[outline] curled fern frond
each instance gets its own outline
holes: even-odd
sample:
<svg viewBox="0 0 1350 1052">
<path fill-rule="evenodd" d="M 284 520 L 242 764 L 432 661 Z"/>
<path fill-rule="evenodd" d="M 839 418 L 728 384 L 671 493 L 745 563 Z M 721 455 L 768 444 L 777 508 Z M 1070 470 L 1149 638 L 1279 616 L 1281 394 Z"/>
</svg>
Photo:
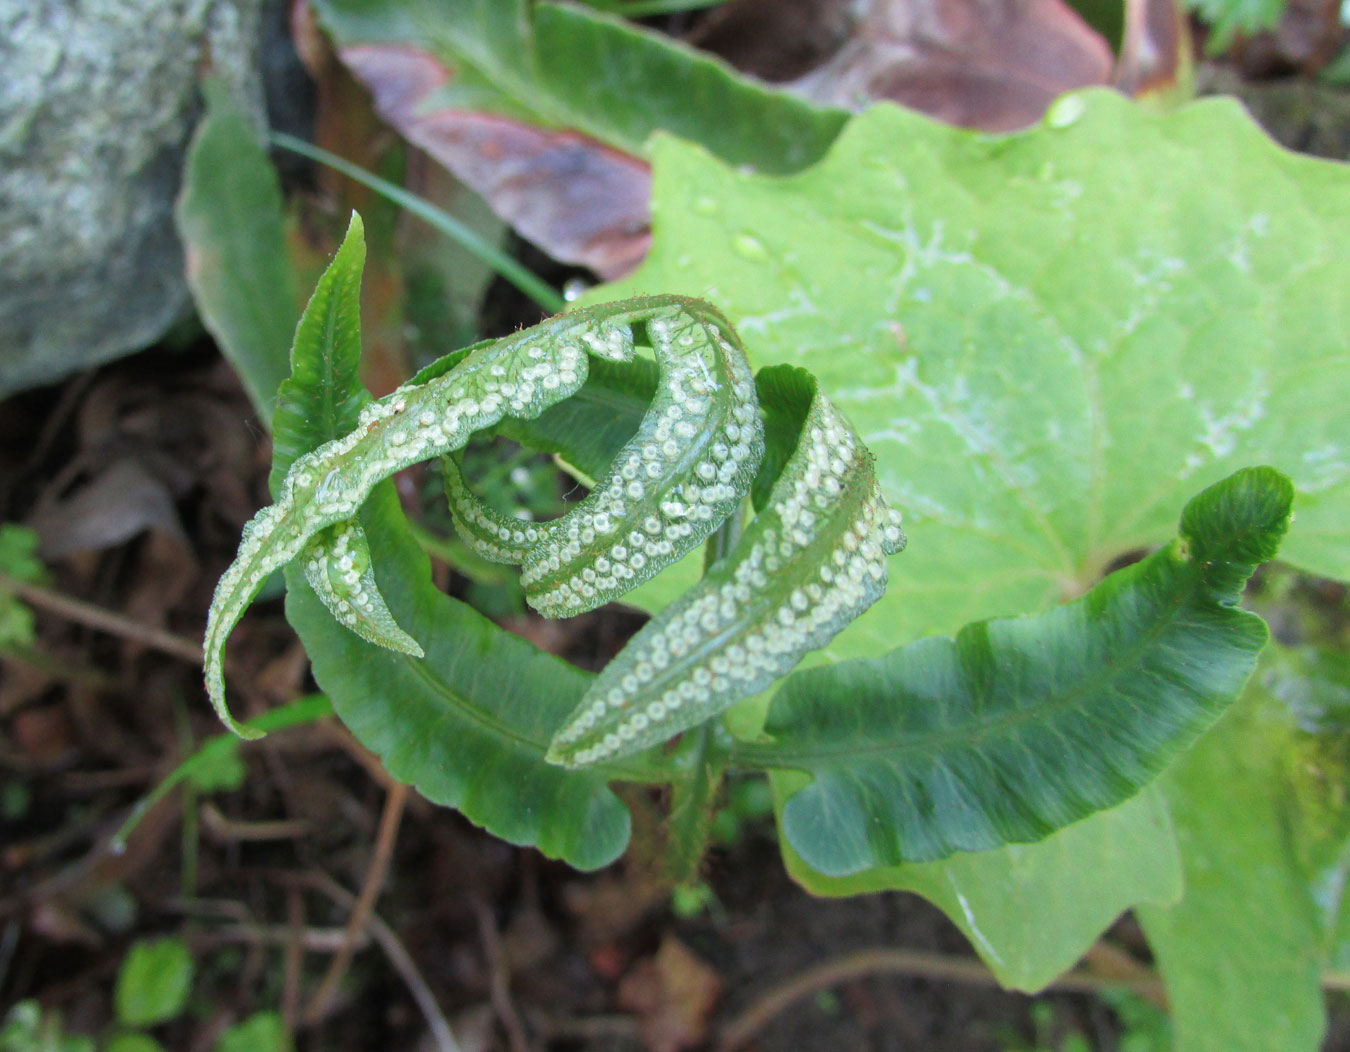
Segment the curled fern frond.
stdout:
<svg viewBox="0 0 1350 1052">
<path fill-rule="evenodd" d="M 225 704 L 223 661 L 225 640 L 269 574 L 306 551 L 308 563 L 325 563 L 337 538 L 352 534 L 340 530 L 310 546 L 325 528 L 352 520 L 376 484 L 414 463 L 464 447 L 473 433 L 492 426 L 506 416 L 529 419 L 575 392 L 587 380 L 588 352 L 619 361 L 633 354 L 631 335 L 621 319 L 606 318 L 604 328 L 597 334 L 595 311 L 556 318 L 516 335 L 476 347 L 446 373 L 419 384 L 409 384 L 361 409 L 357 429 L 294 460 L 280 486 L 276 503 L 261 510 L 245 527 L 237 557 L 218 583 L 209 612 L 204 647 L 207 691 L 222 721 L 242 737 L 258 736 L 232 719 Z M 321 585 L 317 592 L 347 627 L 339 590 Z M 377 596 L 371 576 L 369 595 Z"/>
<path fill-rule="evenodd" d="M 569 617 L 619 598 L 690 552 L 720 526 L 747 494 L 763 454 L 762 424 L 748 363 L 729 325 L 706 305 L 679 300 L 651 310 L 644 323 L 660 372 L 660 384 L 639 428 L 614 458 L 589 495 L 560 519 L 529 526 L 495 512 L 469 491 L 453 458 L 446 468 L 447 493 L 457 527 L 466 543 L 487 559 L 523 564 L 521 579 L 527 601 L 546 617 Z"/>
<path fill-rule="evenodd" d="M 886 506 L 875 479 L 871 456 L 846 418 L 815 387 L 814 380 L 801 370 L 780 367 L 762 372 L 758 390 L 767 410 L 797 411 L 794 444 L 761 509 L 728 555 L 713 565 L 700 583 L 650 621 L 602 672 L 554 740 L 547 759 L 568 766 L 584 766 L 625 755 L 667 739 L 766 688 L 792 668 L 804 654 L 825 644 L 883 594 L 887 578 L 886 556 L 902 550 L 905 540 L 898 514 Z"/>
<path fill-rule="evenodd" d="M 451 511 L 466 543 L 488 559 L 520 564 L 527 601 L 546 616 L 570 616 L 616 599 L 688 554 L 734 516 L 740 517 L 752 491 L 760 513 L 701 583 L 652 621 L 599 678 L 554 740 L 547 759 L 569 767 L 598 763 L 655 744 L 763 689 L 861 613 L 885 589 L 885 556 L 904 544 L 897 517 L 881 500 L 869 454 L 847 420 L 818 392 L 808 374 L 779 366 L 754 379 L 735 332 L 717 311 L 701 301 L 661 295 L 588 308 L 458 353 L 425 370 L 398 391 L 361 409 L 356 429 L 294 460 L 279 487 L 276 504 L 259 512 L 246 528 L 237 559 L 220 581 L 210 613 L 205 644 L 208 690 L 220 716 L 236 733 L 250 733 L 231 719 L 224 703 L 223 648 L 227 636 L 268 574 L 299 556 L 311 587 L 340 623 L 370 642 L 419 658 L 422 646 L 398 626 L 376 585 L 369 548 L 355 516 L 374 487 L 397 471 L 431 457 L 442 456 Z M 589 358 L 628 364 L 647 389 L 650 366 L 635 358 L 638 341 L 650 347 L 658 376 L 651 398 L 630 437 L 607 431 L 608 457 L 589 495 L 556 521 L 526 522 L 493 510 L 469 490 L 457 456 L 475 432 L 508 430 L 509 421 L 531 421 L 579 391 L 589 378 Z"/>
</svg>

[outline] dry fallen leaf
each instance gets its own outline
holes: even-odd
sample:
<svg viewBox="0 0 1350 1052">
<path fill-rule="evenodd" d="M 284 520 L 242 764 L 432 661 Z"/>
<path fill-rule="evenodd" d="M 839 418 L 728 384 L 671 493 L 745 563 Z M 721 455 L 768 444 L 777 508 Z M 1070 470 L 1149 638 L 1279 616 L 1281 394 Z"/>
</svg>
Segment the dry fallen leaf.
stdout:
<svg viewBox="0 0 1350 1052">
<path fill-rule="evenodd" d="M 493 114 L 460 109 L 427 109 L 421 104 L 453 75 L 448 69 L 428 53 L 404 46 L 356 45 L 340 50 L 342 60 L 373 94 L 378 113 L 412 143 L 421 148 L 488 200 L 496 212 L 556 259 L 587 266 L 608 280 L 630 272 L 646 253 L 649 242 L 650 171 L 645 162 L 574 131 L 542 128 Z"/>
<path fill-rule="evenodd" d="M 888 99 L 956 125 L 994 131 L 1011 131 L 1037 122 L 1052 99 L 1068 90 L 1110 82 L 1114 58 L 1106 42 L 1063 0 L 864 0 L 851 39 L 831 59 L 794 83 L 794 87 L 819 103 L 857 108 L 872 99 Z"/>
<path fill-rule="evenodd" d="M 656 954 L 638 962 L 623 979 L 618 989 L 618 1001 L 621 1007 L 639 1016 L 639 1032 L 649 1052 L 678 1052 L 701 1045 L 707 1037 L 709 1015 L 721 992 L 721 982 L 716 972 L 670 934 L 666 934 Z"/>
</svg>

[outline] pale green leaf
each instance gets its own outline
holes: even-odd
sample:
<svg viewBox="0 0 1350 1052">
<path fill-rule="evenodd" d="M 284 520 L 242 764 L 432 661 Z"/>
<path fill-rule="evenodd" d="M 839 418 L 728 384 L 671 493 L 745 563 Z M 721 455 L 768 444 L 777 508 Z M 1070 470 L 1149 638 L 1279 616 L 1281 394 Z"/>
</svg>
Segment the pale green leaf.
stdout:
<svg viewBox="0 0 1350 1052">
<path fill-rule="evenodd" d="M 114 1035 L 103 1047 L 103 1052 L 164 1052 L 163 1046 L 148 1035 L 140 1032 L 127 1032 Z"/>
<path fill-rule="evenodd" d="M 654 249 L 633 278 L 593 290 L 596 301 L 651 290 L 696 292 L 720 306 L 736 326 L 755 366 L 786 362 L 809 369 L 875 453 L 884 494 L 904 515 L 916 551 L 883 600 L 831 645 L 834 656 L 871 656 L 931 632 L 950 633 L 974 619 L 1044 608 L 1085 590 L 1116 557 L 1166 539 L 1175 510 L 1196 491 L 1244 466 L 1266 462 L 1291 477 L 1299 492 L 1298 520 L 1283 549 L 1285 559 L 1326 576 L 1350 578 L 1350 439 L 1340 421 L 1350 397 L 1350 240 L 1350 168 L 1280 150 L 1231 101 L 1207 100 L 1165 115 L 1147 111 L 1110 92 L 1090 92 L 1061 99 L 1043 125 L 1005 137 L 952 128 L 883 104 L 853 120 L 822 163 L 796 176 L 772 179 L 739 171 L 676 139 L 661 138 L 654 149 Z M 673 582 L 654 602 L 678 593 L 687 582 Z"/>
<path fill-rule="evenodd" d="M 256 1013 L 224 1031 L 216 1043 L 215 1052 L 292 1052 L 293 1043 L 282 1019 L 276 1012 L 266 1011 Z"/>
<path fill-rule="evenodd" d="M 7 578 L 16 582 L 39 582 L 46 576 L 46 570 L 37 554 L 40 546 L 40 538 L 34 530 L 14 523 L 0 522 L 0 578 Z M 35 640 L 36 624 L 32 610 L 25 604 L 0 579 L 0 648 L 31 646 Z"/>
<path fill-rule="evenodd" d="M 294 281 L 286 253 L 282 196 L 277 176 L 251 125 L 220 82 L 206 84 L 207 112 L 189 147 L 182 191 L 174 213 L 185 251 L 187 281 L 204 324 L 242 380 L 261 419 L 270 423 L 278 388 L 288 373 L 287 354 L 296 320 Z"/>
<path fill-rule="evenodd" d="M 1350 658 L 1341 639 L 1344 613 L 1330 603 L 1329 631 L 1319 639 L 1315 624 L 1300 647 L 1274 647 L 1264 656 L 1260 686 L 1282 705 L 1295 729 L 1288 733 L 1285 747 L 1274 751 L 1287 782 L 1287 833 L 1294 858 L 1317 906 L 1327 969 L 1344 974 L 1350 970 L 1350 670 Z M 1305 594 L 1294 597 L 1303 605 L 1308 601 Z"/>
<path fill-rule="evenodd" d="M 1040 843 L 954 856 L 942 862 L 909 864 L 838 878 L 827 877 L 810 869 L 780 836 L 784 860 L 791 875 L 809 891 L 817 895 L 840 896 L 891 890 L 912 890 L 938 905 L 958 926 L 1003 985 L 1033 993 L 1076 964 L 1082 954 L 1125 910 L 1142 902 L 1169 904 L 1181 896 L 1183 885 L 1182 867 L 1165 801 L 1150 788 L 1124 804 L 1064 828 Z M 772 777 L 780 801 L 804 783 L 800 774 L 777 774 Z"/>
<path fill-rule="evenodd" d="M 1286 833 L 1287 780 L 1280 766 L 1279 747 L 1291 734 L 1286 714 L 1266 697 L 1257 680 L 1242 703 L 1164 779 L 1163 785 L 1179 834 L 1187 888 L 1180 902 L 1168 908 L 1143 907 L 1138 913 L 1167 986 L 1178 1052 L 1316 1052 L 1325 1024 L 1319 973 L 1319 937 L 1312 898 L 1294 859 Z"/>
</svg>

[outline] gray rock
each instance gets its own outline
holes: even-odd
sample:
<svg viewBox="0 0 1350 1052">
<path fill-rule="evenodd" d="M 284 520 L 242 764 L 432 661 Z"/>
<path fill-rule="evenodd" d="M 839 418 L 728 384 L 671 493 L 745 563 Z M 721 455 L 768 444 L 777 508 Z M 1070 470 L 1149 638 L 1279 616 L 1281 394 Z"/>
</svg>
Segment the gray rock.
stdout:
<svg viewBox="0 0 1350 1052">
<path fill-rule="evenodd" d="M 259 0 L 0 0 L 0 209 L 0 397 L 22 387 L 43 383 L 153 343 L 189 307 L 182 257 L 172 218 L 187 142 L 200 111 L 199 81 L 204 62 L 229 82 L 245 107 L 262 122 L 261 88 L 257 71 Z"/>
</svg>

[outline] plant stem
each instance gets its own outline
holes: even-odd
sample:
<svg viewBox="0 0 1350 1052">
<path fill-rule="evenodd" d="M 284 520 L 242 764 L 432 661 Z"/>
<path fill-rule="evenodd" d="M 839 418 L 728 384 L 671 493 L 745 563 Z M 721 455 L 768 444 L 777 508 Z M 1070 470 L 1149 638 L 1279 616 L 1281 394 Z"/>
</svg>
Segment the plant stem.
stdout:
<svg viewBox="0 0 1350 1052">
<path fill-rule="evenodd" d="M 424 199 L 320 147 L 286 133 L 274 132 L 269 136 L 273 144 L 326 165 L 373 190 L 422 219 L 488 264 L 498 274 L 536 302 L 549 314 L 562 313 L 566 308 L 566 299 L 546 282 L 503 251 L 483 238 L 468 226 Z"/>
<path fill-rule="evenodd" d="M 460 1052 L 461 1046 L 456 1042 L 453 1033 L 430 988 L 418 969 L 415 962 L 392 929 L 376 913 L 369 913 L 364 922 L 365 929 L 384 952 L 390 963 L 403 980 L 428 1023 L 432 1045 L 439 1052 Z M 357 898 L 323 873 L 315 872 L 306 883 L 347 908 L 355 908 Z"/>
<path fill-rule="evenodd" d="M 671 804 L 667 827 L 665 862 L 668 875 L 676 884 L 688 884 L 696 878 L 710 833 L 715 797 L 721 785 L 727 763 L 726 750 L 720 739 L 724 737 L 719 720 L 711 720 L 686 731 L 675 751 L 664 756 L 671 774 Z M 704 575 L 735 547 L 740 538 L 744 519 L 744 506 L 742 502 L 704 543 Z"/>
</svg>

